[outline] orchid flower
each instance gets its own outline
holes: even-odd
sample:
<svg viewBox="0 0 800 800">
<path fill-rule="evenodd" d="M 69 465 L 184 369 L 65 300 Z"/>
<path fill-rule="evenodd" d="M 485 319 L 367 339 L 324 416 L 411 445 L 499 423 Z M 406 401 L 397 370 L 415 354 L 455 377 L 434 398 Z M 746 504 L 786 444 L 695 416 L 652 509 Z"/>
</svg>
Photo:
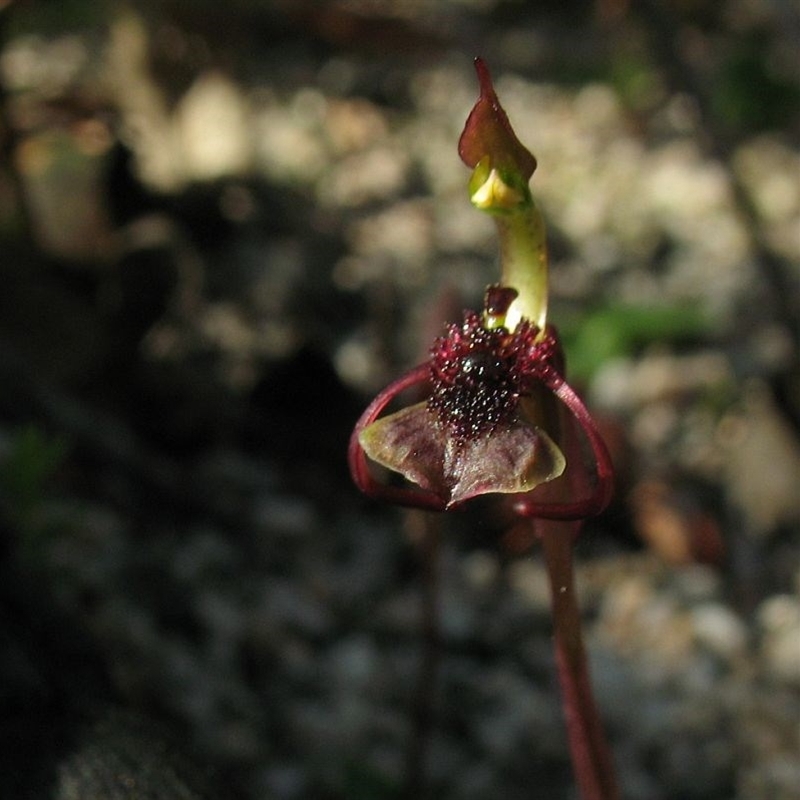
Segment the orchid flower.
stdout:
<svg viewBox="0 0 800 800">
<path fill-rule="evenodd" d="M 555 328 L 547 324 L 547 256 L 543 218 L 528 188 L 537 160 L 517 139 L 495 92 L 485 63 L 475 60 L 482 93 L 467 120 L 459 145 L 460 157 L 473 171 L 468 187 L 472 203 L 495 218 L 501 246 L 501 282 L 488 288 L 482 312 L 465 311 L 462 324 L 450 324 L 431 347 L 429 360 L 394 381 L 375 398 L 357 422 L 349 447 L 349 464 L 356 485 L 368 495 L 397 504 L 434 510 L 450 510 L 479 495 L 509 495 L 520 516 L 556 519 L 581 519 L 601 511 L 610 501 L 613 473 L 609 455 L 590 413 L 564 378 L 564 361 Z M 424 389 L 428 399 L 382 416 L 396 398 L 410 388 Z M 575 497 L 576 471 L 585 470 L 584 444 L 588 444 L 594 464 L 593 475 L 579 481 L 587 490 Z M 404 486 L 376 480 L 369 461 L 405 478 Z M 551 481 L 557 491 L 535 491 Z"/>
<path fill-rule="evenodd" d="M 602 511 L 611 500 L 613 472 L 610 456 L 589 411 L 566 380 L 563 357 L 556 329 L 547 322 L 548 268 L 544 222 L 528 186 L 537 161 L 518 140 L 497 97 L 485 64 L 477 59 L 480 96 L 468 118 L 459 143 L 460 158 L 473 170 L 469 185 L 471 203 L 495 219 L 501 247 L 501 281 L 487 289 L 482 311 L 465 311 L 462 323 L 448 325 L 431 346 L 428 360 L 404 374 L 379 393 L 358 420 L 350 440 L 348 458 L 354 482 L 366 494 L 395 504 L 436 511 L 452 510 L 483 494 L 507 498 L 532 537 L 541 541 L 551 589 L 556 660 L 573 766 L 583 800 L 617 800 L 619 796 L 610 753 L 592 695 L 574 579 L 573 546 L 584 519 Z M 426 398 L 389 413 L 383 413 L 410 388 Z M 374 475 L 375 464 L 387 469 L 403 481 L 380 480 Z"/>
</svg>

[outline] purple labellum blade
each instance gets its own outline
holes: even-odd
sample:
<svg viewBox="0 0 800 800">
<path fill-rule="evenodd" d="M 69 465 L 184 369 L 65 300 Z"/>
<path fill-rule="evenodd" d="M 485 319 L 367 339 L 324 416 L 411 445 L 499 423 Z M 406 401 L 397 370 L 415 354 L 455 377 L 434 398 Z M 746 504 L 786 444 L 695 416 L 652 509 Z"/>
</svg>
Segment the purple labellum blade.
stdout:
<svg viewBox="0 0 800 800">
<path fill-rule="evenodd" d="M 529 491 L 541 484 L 557 477 L 564 471 L 566 462 L 558 446 L 541 430 L 522 421 L 518 420 L 477 439 L 460 442 L 449 438 L 445 452 L 445 480 L 452 487 L 448 506 L 453 506 L 480 495 L 491 493 L 510 494 Z"/>
<path fill-rule="evenodd" d="M 565 468 L 565 460 L 560 450 L 544 432 L 522 421 L 515 421 L 481 437 L 463 440 L 452 437 L 438 424 L 424 403 L 419 403 L 374 421 L 361 432 L 359 442 L 367 456 L 373 461 L 397 473 L 426 491 L 435 493 L 446 501 L 449 508 L 479 495 L 492 493 L 511 494 L 529 491 L 542 483 L 559 476 Z"/>
<path fill-rule="evenodd" d="M 360 434 L 359 441 L 364 451 L 370 459 L 383 466 L 400 474 L 408 480 L 445 498 L 449 496 L 449 490 L 444 481 L 445 434 L 434 422 L 425 402 L 421 402 L 381 418 L 367 426 Z"/>
</svg>

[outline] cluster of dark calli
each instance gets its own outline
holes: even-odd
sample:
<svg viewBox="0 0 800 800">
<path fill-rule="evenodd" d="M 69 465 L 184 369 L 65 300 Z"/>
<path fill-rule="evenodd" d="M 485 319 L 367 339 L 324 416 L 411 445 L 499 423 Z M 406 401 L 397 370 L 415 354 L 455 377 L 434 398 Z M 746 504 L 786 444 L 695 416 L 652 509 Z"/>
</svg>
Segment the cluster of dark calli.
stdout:
<svg viewBox="0 0 800 800">
<path fill-rule="evenodd" d="M 487 308 L 483 316 L 473 311 L 465 311 L 463 323 L 449 325 L 444 335 L 436 339 L 431 349 L 430 371 L 431 377 L 431 393 L 427 402 L 428 408 L 457 442 L 469 441 L 493 432 L 499 426 L 508 424 L 518 413 L 520 399 L 530 393 L 534 381 L 545 381 L 554 374 L 558 346 L 550 331 L 543 332 L 524 318 L 511 332 L 503 325 L 487 327 L 484 319 L 500 312 L 497 302 L 510 303 L 516 293 L 500 287 L 492 287 L 487 294 Z M 505 294 L 499 298 L 495 295 L 500 292 Z"/>
</svg>

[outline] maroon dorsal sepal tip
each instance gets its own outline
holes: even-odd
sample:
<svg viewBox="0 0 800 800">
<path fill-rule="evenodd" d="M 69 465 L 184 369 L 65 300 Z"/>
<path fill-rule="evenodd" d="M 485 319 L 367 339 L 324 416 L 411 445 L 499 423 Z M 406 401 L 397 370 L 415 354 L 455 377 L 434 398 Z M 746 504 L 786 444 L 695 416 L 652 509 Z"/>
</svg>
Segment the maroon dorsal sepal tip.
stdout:
<svg viewBox="0 0 800 800">
<path fill-rule="evenodd" d="M 526 183 L 533 174 L 537 166 L 536 159 L 518 139 L 503 108 L 495 92 L 488 68 L 482 59 L 476 58 L 474 62 L 480 85 L 480 96 L 468 117 L 458 144 L 458 151 L 463 163 L 474 169 L 482 159 L 488 157 L 493 168 L 516 171 Z"/>
</svg>

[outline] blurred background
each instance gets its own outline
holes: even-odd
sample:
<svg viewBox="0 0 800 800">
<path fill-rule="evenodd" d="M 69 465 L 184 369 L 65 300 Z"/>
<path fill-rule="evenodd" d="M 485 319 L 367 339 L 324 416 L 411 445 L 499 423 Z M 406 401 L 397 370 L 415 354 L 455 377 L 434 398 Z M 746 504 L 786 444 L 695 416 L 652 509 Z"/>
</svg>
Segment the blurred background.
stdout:
<svg viewBox="0 0 800 800">
<path fill-rule="evenodd" d="M 344 459 L 348 432 L 373 393 L 422 357 L 443 324 L 476 304 L 498 273 L 493 225 L 470 207 L 455 144 L 478 91 L 471 59 L 483 56 L 519 137 L 539 159 L 531 187 L 549 223 L 553 320 L 564 336 L 571 374 L 605 431 L 620 473 L 614 506 L 588 525 L 578 550 L 580 588 L 597 697 L 613 746 L 625 800 L 791 800 L 800 784 L 800 12 L 792 0 L 607 0 L 529 3 L 512 0 L 117 0 L 6 0 L 0 3 L 0 755 L 1 794 L 16 798 L 238 797 L 247 800 L 453 798 L 575 798 L 552 660 L 546 577 L 536 549 L 517 553 L 490 507 L 434 523 L 363 499 L 351 486 Z M 426 686 L 425 641 L 436 641 L 437 679 Z M 436 594 L 438 631 L 423 612 Z"/>
</svg>

